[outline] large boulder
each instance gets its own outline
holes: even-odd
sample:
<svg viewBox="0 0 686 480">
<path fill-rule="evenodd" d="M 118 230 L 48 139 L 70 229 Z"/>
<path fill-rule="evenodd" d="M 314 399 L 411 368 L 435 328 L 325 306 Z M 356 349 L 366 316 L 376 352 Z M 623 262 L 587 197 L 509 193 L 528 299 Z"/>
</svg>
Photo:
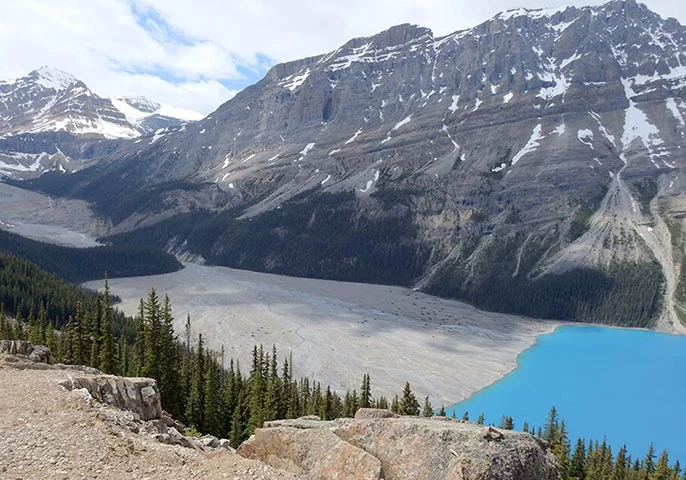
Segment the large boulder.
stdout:
<svg viewBox="0 0 686 480">
<path fill-rule="evenodd" d="M 52 354 L 49 348 L 40 344 L 39 346 L 35 346 L 29 355 L 29 359 L 34 362 L 48 364 L 53 365 L 54 361 Z"/>
<path fill-rule="evenodd" d="M 256 430 L 253 436 L 239 447 L 237 453 L 247 458 L 258 460 L 279 469 L 314 480 L 342 479 L 361 480 L 379 480 L 381 476 L 381 463 L 378 459 L 353 445 L 342 440 L 327 427 L 303 428 L 303 423 L 296 427 L 276 426 Z"/>
<path fill-rule="evenodd" d="M 258 459 L 275 467 L 310 478 L 360 479 L 365 478 L 392 480 L 409 479 L 454 480 L 556 480 L 560 478 L 558 465 L 547 444 L 534 436 L 520 432 L 486 429 L 481 425 L 443 418 L 391 417 L 384 413 L 366 410 L 354 419 L 343 419 L 332 422 L 289 420 L 268 423 L 238 449 L 239 454 L 248 458 Z"/>
<path fill-rule="evenodd" d="M 123 410 L 128 410 L 138 414 L 142 420 L 160 419 L 162 415 L 162 409 L 160 393 L 156 381 L 149 378 L 136 378 L 120 377 L 109 375 L 97 375 L 93 376 L 71 377 L 61 385 L 70 390 L 79 389 L 86 389 L 94 399 Z"/>
</svg>

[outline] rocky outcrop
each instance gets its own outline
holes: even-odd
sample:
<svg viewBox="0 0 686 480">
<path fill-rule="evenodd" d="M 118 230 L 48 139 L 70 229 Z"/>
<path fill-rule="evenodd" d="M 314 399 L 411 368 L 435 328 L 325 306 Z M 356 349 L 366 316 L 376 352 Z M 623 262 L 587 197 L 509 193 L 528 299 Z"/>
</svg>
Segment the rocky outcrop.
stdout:
<svg viewBox="0 0 686 480">
<path fill-rule="evenodd" d="M 268 422 L 236 451 L 246 458 L 257 459 L 274 467 L 312 479 L 373 479 L 398 480 L 402 479 L 521 480 L 555 480 L 560 478 L 557 463 L 545 442 L 526 433 L 500 430 L 471 423 L 443 418 L 390 417 L 385 413 L 364 409 L 355 418 L 324 422 L 310 419 L 303 419 Z"/>
<path fill-rule="evenodd" d="M 101 402 L 123 410 L 131 411 L 139 415 L 140 419 L 144 421 L 162 418 L 162 409 L 160 393 L 156 381 L 148 378 L 136 378 L 118 377 L 110 375 L 98 375 L 94 376 L 84 376 L 72 377 L 60 384 L 69 390 L 85 389 L 93 398 Z"/>
<path fill-rule="evenodd" d="M 12 355 L 19 355 L 27 358 L 32 362 L 51 365 L 55 362 L 50 349 L 45 346 L 41 345 L 34 347 L 30 342 L 19 340 L 0 340 L 0 353 Z"/>
<path fill-rule="evenodd" d="M 33 350 L 33 346 L 30 342 L 19 340 L 2 340 L 0 343 L 0 353 L 3 353 L 11 355 L 18 355 L 29 356 Z"/>
</svg>

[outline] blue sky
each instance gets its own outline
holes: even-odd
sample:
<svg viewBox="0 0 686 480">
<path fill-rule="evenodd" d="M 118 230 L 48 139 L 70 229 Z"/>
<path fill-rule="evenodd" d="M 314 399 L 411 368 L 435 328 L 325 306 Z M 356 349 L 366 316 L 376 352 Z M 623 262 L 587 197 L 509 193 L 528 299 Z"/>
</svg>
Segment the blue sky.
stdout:
<svg viewBox="0 0 686 480">
<path fill-rule="evenodd" d="M 304 0 L 297 2 L 277 0 L 102 0 L 23 0 L 3 2 L 0 27 L 0 79 L 14 79 L 44 65 L 65 70 L 82 80 L 100 96 L 141 95 L 176 106 L 208 114 L 243 88 L 261 79 L 273 64 L 332 51 L 351 38 L 372 35 L 400 23 L 414 23 L 431 28 L 437 36 L 477 25 L 501 11 L 517 7 L 537 8 L 604 3 L 598 0 L 493 0 L 487 3 L 464 0 Z M 650 0 L 644 3 L 663 16 L 673 16 L 686 25 L 686 3 L 672 0 Z"/>
</svg>

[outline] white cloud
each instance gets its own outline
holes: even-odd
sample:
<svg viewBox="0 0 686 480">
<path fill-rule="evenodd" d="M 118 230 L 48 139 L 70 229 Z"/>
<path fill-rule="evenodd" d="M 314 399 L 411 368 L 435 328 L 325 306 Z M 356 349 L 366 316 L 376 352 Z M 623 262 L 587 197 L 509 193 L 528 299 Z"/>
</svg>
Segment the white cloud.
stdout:
<svg viewBox="0 0 686 480">
<path fill-rule="evenodd" d="M 237 66 L 260 71 L 264 70 L 262 54 L 279 62 L 331 51 L 353 37 L 371 35 L 396 24 L 410 22 L 429 27 L 438 35 L 477 25 L 500 11 L 522 5 L 523 0 L 497 0 L 490 2 L 475 2 L 467 0 L 312 0 L 289 2 L 282 0 L 137 0 L 32 0 L 4 1 L 0 21 L 0 78 L 15 78 L 43 65 L 50 65 L 67 71 L 82 79 L 97 93 L 103 95 L 143 95 L 178 106 L 208 113 L 235 94 L 219 82 L 242 77 Z M 647 5 L 664 16 L 674 16 L 686 24 L 686 5 L 672 0 L 651 0 Z M 561 1 L 528 0 L 524 6 L 531 8 L 554 6 Z M 142 26 L 137 15 L 142 11 L 149 13 Z M 597 0 L 577 4 L 602 3 Z"/>
</svg>

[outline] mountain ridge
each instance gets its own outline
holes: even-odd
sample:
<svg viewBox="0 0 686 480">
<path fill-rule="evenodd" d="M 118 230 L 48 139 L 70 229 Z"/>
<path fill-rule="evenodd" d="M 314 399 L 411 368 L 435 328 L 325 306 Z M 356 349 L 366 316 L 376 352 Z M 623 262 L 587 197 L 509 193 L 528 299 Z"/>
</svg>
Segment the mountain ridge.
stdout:
<svg viewBox="0 0 686 480">
<path fill-rule="evenodd" d="M 13 81 L 0 81 L 0 175 L 15 178 L 31 178 L 48 171 L 66 173 L 76 171 L 98 157 L 109 153 L 127 140 L 178 127 L 189 121 L 201 119 L 202 115 L 149 100 L 143 97 L 118 97 L 111 99 L 100 97 L 91 91 L 81 80 L 59 69 L 44 66 Z"/>
<path fill-rule="evenodd" d="M 261 81 L 249 87 L 201 121 L 148 142 L 118 149 L 105 163 L 50 187 L 46 178 L 40 187 L 94 201 L 105 215 L 114 215 L 113 239 L 152 241 L 169 250 L 197 254 L 210 261 L 242 268 L 346 280 L 394 282 L 396 264 L 406 265 L 401 282 L 498 310 L 577 319 L 601 313 L 587 305 L 609 305 L 621 283 L 617 273 L 633 264 L 652 279 L 648 290 L 658 292 L 666 280 L 674 288 L 684 244 L 672 246 L 670 225 L 682 225 L 682 218 L 673 216 L 685 187 L 679 150 L 684 146 L 686 101 L 686 29 L 673 19 L 664 20 L 643 5 L 627 0 L 591 7 L 502 12 L 476 27 L 436 38 L 427 28 L 404 24 L 370 37 L 353 39 L 333 52 L 274 66 Z M 563 305 L 539 312 L 517 302 L 496 300 L 499 291 L 517 291 L 516 297 L 528 298 L 537 279 L 588 274 L 606 287 L 585 293 L 584 308 L 562 314 Z M 661 314 L 655 299 L 647 299 L 639 325 L 652 325 L 659 316 L 664 329 L 681 328 L 671 307 Z M 321 253 L 308 267 L 294 260 L 298 244 L 312 240 Z M 154 194 L 115 208 L 101 190 L 116 177 L 121 199 Z M 317 223 L 326 217 L 332 230 L 347 233 L 327 244 L 327 225 Z M 198 238 L 208 227 L 212 238 Z"/>
</svg>

